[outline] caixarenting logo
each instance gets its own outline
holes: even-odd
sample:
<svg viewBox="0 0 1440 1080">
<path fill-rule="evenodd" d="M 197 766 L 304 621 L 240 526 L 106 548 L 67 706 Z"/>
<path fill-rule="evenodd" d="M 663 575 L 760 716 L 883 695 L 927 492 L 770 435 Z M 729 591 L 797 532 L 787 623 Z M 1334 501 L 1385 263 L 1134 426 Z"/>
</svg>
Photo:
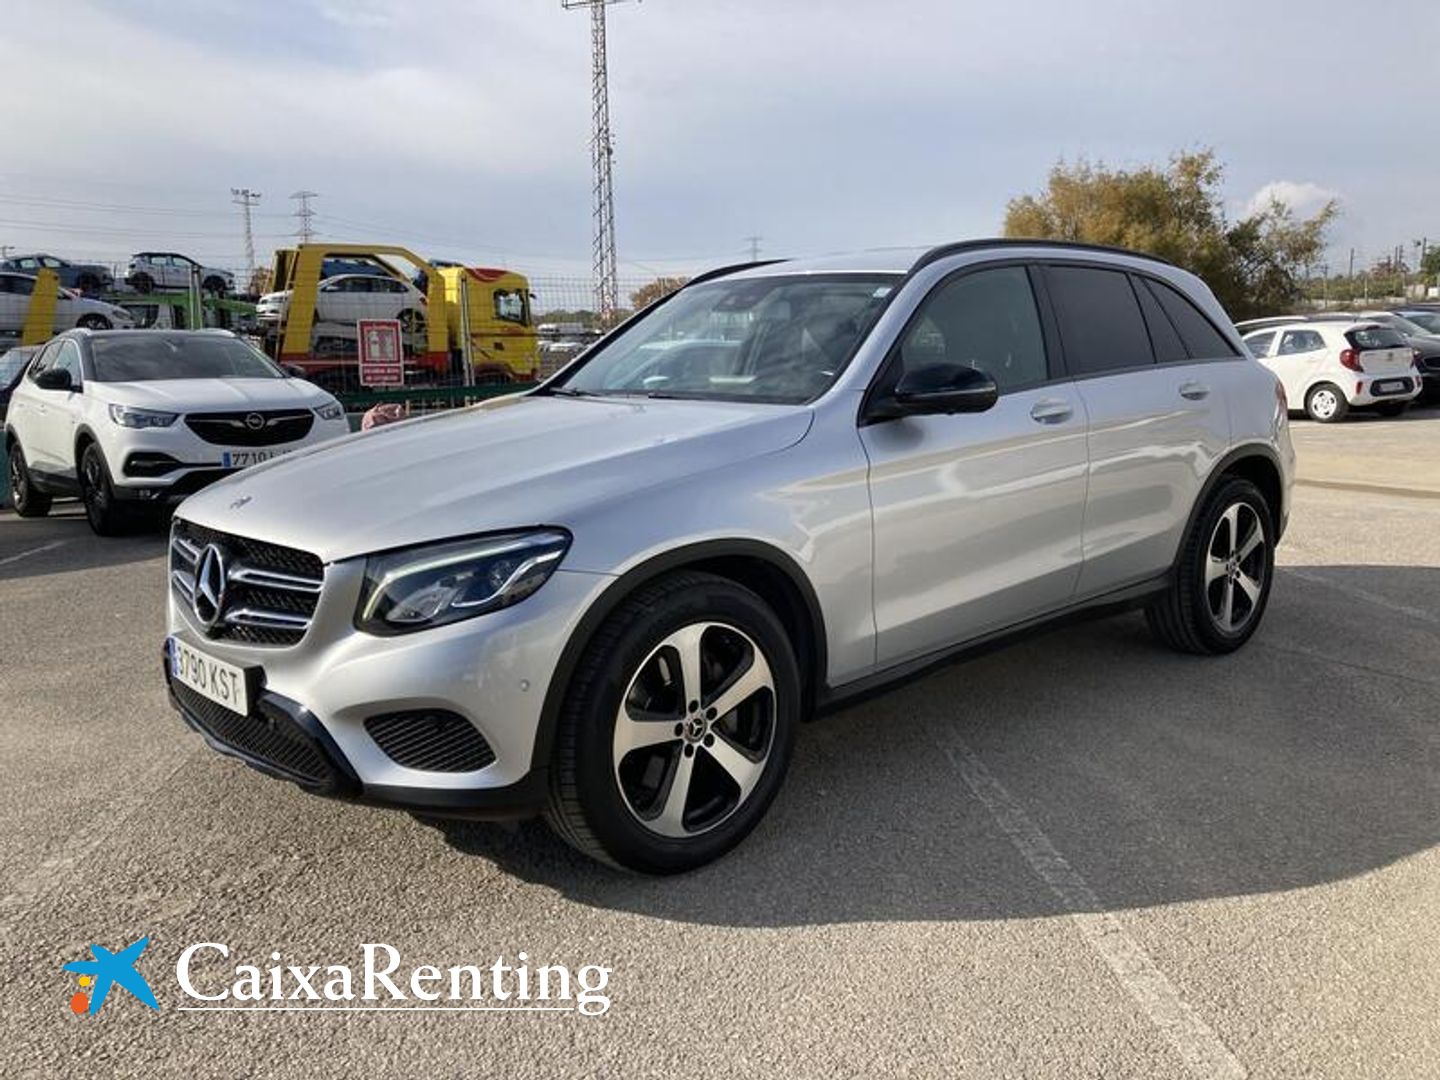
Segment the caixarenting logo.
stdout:
<svg viewBox="0 0 1440 1080">
<path fill-rule="evenodd" d="M 486 963 L 418 964 L 402 969 L 401 951 L 386 943 L 360 944 L 358 963 L 288 963 L 278 949 L 268 952 L 269 963 L 232 963 L 232 949 L 222 942 L 198 942 L 185 947 L 175 963 L 175 984 L 188 1001 L 175 1007 L 181 1012 L 234 1011 L 284 1012 L 397 1011 L 438 1012 L 566 1012 L 602 1016 L 609 1010 L 609 967 L 589 963 L 573 971 L 565 964 L 535 964 L 524 951 Z M 154 992 L 134 965 L 150 941 L 147 935 L 116 954 L 99 945 L 89 946 L 93 959 L 65 963 L 62 970 L 80 975 L 80 989 L 69 1000 L 73 1012 L 95 1015 L 117 983 L 152 1009 L 160 1009 Z"/>
</svg>

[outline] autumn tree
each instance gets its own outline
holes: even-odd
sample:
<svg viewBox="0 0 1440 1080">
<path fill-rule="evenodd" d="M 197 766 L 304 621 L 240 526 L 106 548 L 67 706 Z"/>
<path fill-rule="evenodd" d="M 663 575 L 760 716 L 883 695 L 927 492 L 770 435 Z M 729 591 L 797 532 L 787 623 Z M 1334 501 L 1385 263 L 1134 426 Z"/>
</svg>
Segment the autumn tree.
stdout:
<svg viewBox="0 0 1440 1080">
<path fill-rule="evenodd" d="M 631 301 L 633 309 L 637 311 L 683 287 L 689 279 L 685 277 L 660 277 L 631 293 Z"/>
<path fill-rule="evenodd" d="M 1059 163 L 1051 171 L 1046 189 L 1041 194 L 1020 196 L 1008 203 L 1004 229 L 1006 237 L 1054 239 L 1120 246 L 1158 255 L 1197 274 L 1209 285 L 1233 319 L 1283 311 L 1302 298 L 1306 270 L 1318 262 L 1325 247 L 1327 229 L 1339 211 L 1333 200 L 1311 217 L 1299 220 L 1289 206 L 1277 199 L 1233 222 L 1227 217 L 1221 192 L 1223 168 L 1210 150 L 1175 155 L 1165 168 L 1114 169 L 1097 162 Z"/>
</svg>

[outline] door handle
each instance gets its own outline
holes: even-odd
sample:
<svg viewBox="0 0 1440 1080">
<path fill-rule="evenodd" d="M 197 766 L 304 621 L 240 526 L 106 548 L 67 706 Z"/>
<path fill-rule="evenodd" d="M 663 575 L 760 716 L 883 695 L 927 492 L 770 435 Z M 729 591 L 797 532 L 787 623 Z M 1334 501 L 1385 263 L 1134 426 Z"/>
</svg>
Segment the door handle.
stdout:
<svg viewBox="0 0 1440 1080">
<path fill-rule="evenodd" d="M 1073 408 L 1068 401 L 1061 399 L 1044 399 L 1035 403 L 1029 413 L 1036 422 L 1053 424 L 1062 422 L 1073 415 Z"/>
<path fill-rule="evenodd" d="M 1202 383 L 1191 381 L 1180 384 L 1179 392 L 1182 397 L 1191 400 L 1202 400 L 1210 395 L 1210 388 Z"/>
</svg>

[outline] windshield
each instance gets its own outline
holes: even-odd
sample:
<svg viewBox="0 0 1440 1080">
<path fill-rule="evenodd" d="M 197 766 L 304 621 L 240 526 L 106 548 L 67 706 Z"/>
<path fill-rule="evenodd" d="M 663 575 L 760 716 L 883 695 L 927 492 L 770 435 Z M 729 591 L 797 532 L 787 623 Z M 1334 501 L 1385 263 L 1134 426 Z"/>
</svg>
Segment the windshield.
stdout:
<svg viewBox="0 0 1440 1080">
<path fill-rule="evenodd" d="M 8 387 L 15 381 L 19 373 L 26 365 L 34 354 L 34 349 L 13 349 L 0 356 L 0 388 Z"/>
<path fill-rule="evenodd" d="M 1356 348 L 1363 350 L 1401 348 L 1406 346 L 1406 340 L 1399 331 L 1387 325 L 1355 328 L 1347 335 Z"/>
<path fill-rule="evenodd" d="M 283 378 L 285 374 L 260 352 L 238 339 L 197 333 L 154 334 L 130 332 L 122 336 L 100 337 L 93 340 L 90 379 L 99 382 L 121 382 L 208 378 Z"/>
<path fill-rule="evenodd" d="M 899 275 L 794 275 L 717 281 L 687 288 L 606 343 L 564 382 L 562 392 L 800 404 L 821 395 L 832 383 L 877 316 Z"/>
</svg>

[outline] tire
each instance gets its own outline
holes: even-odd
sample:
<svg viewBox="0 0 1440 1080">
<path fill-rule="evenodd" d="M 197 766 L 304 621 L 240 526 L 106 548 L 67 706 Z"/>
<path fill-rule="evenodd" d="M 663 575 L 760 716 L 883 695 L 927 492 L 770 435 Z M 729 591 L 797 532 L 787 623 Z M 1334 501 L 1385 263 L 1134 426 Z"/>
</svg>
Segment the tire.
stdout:
<svg viewBox="0 0 1440 1080">
<path fill-rule="evenodd" d="M 48 514 L 52 504 L 52 496 L 35 488 L 29 474 L 25 457 L 18 441 L 11 441 L 8 450 L 8 469 L 11 503 L 17 515 L 23 518 L 38 518 Z"/>
<path fill-rule="evenodd" d="M 84 274 L 77 281 L 77 288 L 84 295 L 88 296 L 96 294 L 100 292 L 100 281 L 92 274 Z"/>
<path fill-rule="evenodd" d="M 1377 406 L 1376 410 L 1378 414 L 1384 417 L 1391 418 L 1398 417 L 1404 414 L 1408 408 L 1409 402 L 1402 402 L 1388 403 Z"/>
<path fill-rule="evenodd" d="M 112 328 L 112 324 L 108 319 L 101 315 L 92 313 L 81 316 L 77 321 L 76 326 L 93 330 L 108 330 Z"/>
<path fill-rule="evenodd" d="M 131 279 L 130 283 L 137 293 L 146 294 L 153 293 L 155 286 L 153 278 L 149 275 L 145 273 L 137 273 Z"/>
<path fill-rule="evenodd" d="M 211 276 L 205 279 L 202 285 L 202 290 L 217 297 L 223 297 L 227 291 L 225 283 L 220 277 Z"/>
<path fill-rule="evenodd" d="M 403 333 L 407 336 L 425 334 L 426 323 L 424 314 L 413 309 L 408 309 L 399 313 L 398 319 Z"/>
<path fill-rule="evenodd" d="M 1256 630 L 1263 617 L 1274 575 L 1274 514 L 1258 487 L 1238 476 L 1221 480 L 1202 505 L 1183 541 L 1170 588 L 1146 609 L 1147 622 L 1159 641 L 1180 652 L 1212 655 L 1228 653 L 1240 648 Z M 1258 530 L 1258 543 L 1252 544 L 1253 530 Z M 1230 604 L 1227 620 L 1226 596 Z"/>
<path fill-rule="evenodd" d="M 650 874 L 682 873 L 714 860 L 738 844 L 759 823 L 779 789 L 788 766 L 801 713 L 801 679 L 795 655 L 783 625 L 759 596 L 734 582 L 706 573 L 678 572 L 641 587 L 612 613 L 587 645 L 566 693 L 556 734 L 546 821 L 567 843 L 591 857 L 623 869 Z M 744 688 L 734 708 L 718 716 L 709 702 L 720 702 L 742 678 Z M 686 687 L 685 670 L 696 670 L 699 694 Z M 677 800 L 670 797 L 682 778 L 686 786 Z M 692 664 L 676 663 L 686 646 Z M 645 720 L 629 719 L 643 708 Z"/>
<path fill-rule="evenodd" d="M 1323 383 L 1310 388 L 1305 399 L 1305 412 L 1310 419 L 1320 423 L 1332 423 L 1342 421 L 1349 411 L 1348 401 L 1341 390 L 1333 384 Z"/>
<path fill-rule="evenodd" d="M 129 519 L 124 510 L 116 503 L 109 470 L 99 445 L 91 442 L 85 445 L 80 458 L 79 471 L 82 501 L 90 527 L 99 536 L 114 536 L 122 532 Z"/>
</svg>

